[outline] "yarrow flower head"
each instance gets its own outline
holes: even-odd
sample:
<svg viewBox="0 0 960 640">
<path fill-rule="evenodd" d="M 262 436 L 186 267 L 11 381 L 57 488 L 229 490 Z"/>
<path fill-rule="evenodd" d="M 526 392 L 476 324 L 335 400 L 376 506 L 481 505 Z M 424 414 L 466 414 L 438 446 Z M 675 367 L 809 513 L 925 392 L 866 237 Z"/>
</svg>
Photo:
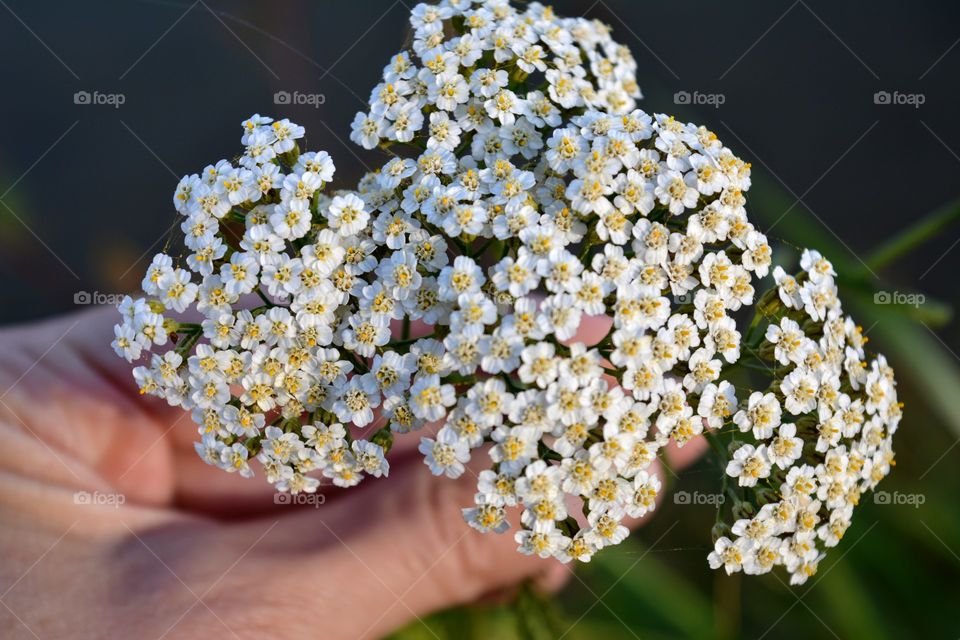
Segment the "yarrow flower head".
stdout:
<svg viewBox="0 0 960 640">
<path fill-rule="evenodd" d="M 387 474 L 393 437 L 421 430 L 419 451 L 433 474 L 460 477 L 481 462 L 475 504 L 462 510 L 470 527 L 501 533 L 514 525 L 520 552 L 581 562 L 628 535 L 622 520 L 654 511 L 661 485 L 653 464 L 670 441 L 681 447 L 702 434 L 714 440 L 723 461 L 734 520 L 715 528 L 710 566 L 758 574 L 784 565 L 797 583 L 813 573 L 825 547 L 837 544 L 862 493 L 875 487 L 893 464 L 892 438 L 901 417 L 893 374 L 883 357 L 868 358 L 859 328 L 842 313 L 831 264 L 816 252 L 804 252 L 797 276 L 773 266 L 771 246 L 745 214 L 751 169 L 706 128 L 637 109 L 636 63 L 601 22 L 558 17 L 537 2 L 520 11 L 504 0 L 446 0 L 412 10 L 413 45 L 392 58 L 350 137 L 363 148 L 384 150 L 391 158 L 349 191 L 324 193 L 335 172 L 328 153 L 302 151 L 303 127 L 257 115 L 243 122 L 243 155 L 183 178 L 174 196 L 188 254 L 184 261 L 159 253 L 143 280 L 144 299 L 125 298 L 113 347 L 131 363 L 139 389 L 190 411 L 199 429 L 198 453 L 209 463 L 248 476 L 258 469 L 282 492 L 316 491 L 322 479 L 343 487 Z M 610 330 L 599 341 L 583 342 L 578 331 L 587 318 L 605 318 Z M 754 287 L 771 273 L 776 286 L 759 297 Z M 568 512 L 569 497 L 582 501 L 582 520 Z M 412 322 L 427 327 L 427 336 L 412 337 Z"/>
</svg>

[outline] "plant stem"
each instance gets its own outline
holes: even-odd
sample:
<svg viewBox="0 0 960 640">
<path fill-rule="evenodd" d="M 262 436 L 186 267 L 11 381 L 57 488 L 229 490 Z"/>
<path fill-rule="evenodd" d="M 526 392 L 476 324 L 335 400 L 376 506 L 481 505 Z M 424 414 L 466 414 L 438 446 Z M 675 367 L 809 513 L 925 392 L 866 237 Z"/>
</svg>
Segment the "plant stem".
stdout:
<svg viewBox="0 0 960 640">
<path fill-rule="evenodd" d="M 726 450 L 723 444 L 717 435 L 711 429 L 705 429 L 703 433 L 717 455 L 722 465 L 725 465 L 729 458 Z"/>
<path fill-rule="evenodd" d="M 755 313 L 746 335 L 746 342 L 751 343 L 752 338 L 756 329 L 759 325 L 761 321 L 763 316 L 759 312 Z"/>
<path fill-rule="evenodd" d="M 514 614 L 517 625 L 517 637 L 523 640 L 544 640 L 559 637 L 567 628 L 563 616 L 550 596 L 539 592 L 533 587 L 531 582 L 527 581 L 521 584 L 516 597 L 510 606 Z"/>
<path fill-rule="evenodd" d="M 255 290 L 255 293 L 264 301 L 266 305 L 270 307 L 275 306 L 267 296 L 263 292 L 258 286 Z"/>
</svg>

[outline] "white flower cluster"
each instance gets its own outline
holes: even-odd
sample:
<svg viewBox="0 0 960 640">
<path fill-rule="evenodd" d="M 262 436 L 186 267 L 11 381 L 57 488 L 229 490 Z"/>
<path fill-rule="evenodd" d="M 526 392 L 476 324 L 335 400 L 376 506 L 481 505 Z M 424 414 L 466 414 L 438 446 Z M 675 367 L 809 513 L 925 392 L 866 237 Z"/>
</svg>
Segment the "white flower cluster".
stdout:
<svg viewBox="0 0 960 640">
<path fill-rule="evenodd" d="M 761 507 L 761 491 L 789 470 L 795 523 L 813 506 L 841 514 L 831 481 L 851 476 L 855 487 L 879 480 L 898 410 L 892 380 L 882 360 L 867 374 L 855 332 L 840 316 L 831 274 L 817 255 L 805 255 L 807 274 L 795 281 L 776 270 L 780 293 L 761 300 L 762 315 L 779 323 L 767 333 L 773 349 L 745 341 L 734 315 L 755 302 L 754 281 L 771 270 L 771 248 L 745 214 L 751 169 L 706 129 L 635 109 L 634 61 L 599 22 L 558 18 L 536 2 L 520 13 L 505 1 L 449 0 L 413 9 L 413 48 L 394 57 L 353 129 L 354 142 L 392 155 L 380 169 L 365 176 L 353 191 L 324 195 L 335 169 L 327 153 L 300 153 L 301 126 L 256 116 L 244 123 L 244 156 L 182 179 L 174 198 L 189 254 L 182 265 L 158 254 L 142 284 L 148 299 L 124 301 L 113 347 L 130 361 L 149 355 L 150 363 L 133 371 L 141 389 L 192 411 L 202 437 L 197 450 L 209 463 L 249 476 L 255 458 L 280 491 L 316 491 L 320 475 L 343 487 L 387 472 L 392 435 L 426 429 L 419 448 L 433 473 L 458 478 L 475 455 L 489 458 L 489 468 L 479 473 L 475 504 L 463 516 L 477 530 L 503 532 L 512 507 L 520 511 L 517 541 L 523 553 L 584 561 L 628 534 L 622 520 L 652 511 L 661 485 L 651 465 L 670 440 L 681 446 L 702 433 L 751 432 L 757 442 L 737 449 L 727 471 L 740 480 L 740 505 Z M 742 359 L 762 364 L 767 349 L 777 360 L 775 385 L 738 401 L 730 376 Z M 712 557 L 731 569 L 759 566 L 760 548 L 739 521 Z M 787 555 L 785 542 L 775 563 L 801 572 L 814 563 L 810 553 Z M 577 333 L 585 319 L 611 328 L 589 345 Z M 788 533 L 813 548 L 814 540 L 785 525 L 762 540 Z M 844 422 L 857 406 L 865 417 L 856 432 Z M 570 496 L 582 501 L 584 521 L 567 512 Z M 796 473 L 808 472 L 812 488 L 796 486 Z M 191 310 L 193 323 L 170 318 Z"/>
<path fill-rule="evenodd" d="M 778 287 L 759 305 L 769 321 L 758 355 L 773 378 L 767 390 L 752 392 L 731 420 L 738 430 L 749 437 L 751 443 L 736 442 L 725 472 L 736 479 L 740 487 L 751 488 L 752 501 L 727 535 L 719 537 L 708 561 L 713 568 L 724 566 L 727 572 L 765 573 L 782 564 L 791 574 L 791 584 L 801 584 L 814 573 L 823 554 L 819 547 L 835 547 L 851 523 L 852 512 L 864 492 L 871 490 L 889 473 L 894 457 L 891 441 L 901 418 L 893 372 L 881 354 L 868 363 L 860 327 L 842 313 L 831 264 L 815 251 L 805 251 L 801 260 L 802 273 L 795 279 L 778 267 L 773 272 Z"/>
<path fill-rule="evenodd" d="M 249 461 L 256 456 L 270 481 L 282 491 L 315 491 L 321 480 L 308 472 L 319 471 L 339 486 L 352 486 L 366 474 L 377 476 L 389 473 L 382 442 L 353 438 L 343 423 L 363 426 L 371 423 L 382 394 L 402 389 L 403 364 L 396 353 L 377 356 L 371 366 L 365 360 L 390 339 L 388 316 L 369 309 L 383 297 L 360 280 L 378 264 L 373 249 L 384 241 L 382 225 L 372 221 L 364 202 L 351 193 L 325 198 L 321 191 L 334 175 L 334 164 L 326 152 L 301 153 L 297 141 L 304 136 L 304 127 L 255 115 L 243 123 L 245 151 L 236 164 L 224 160 L 180 181 L 174 199 L 188 252 L 183 268 L 162 252 L 153 259 L 141 286 L 150 299 L 124 299 L 113 345 L 117 353 L 133 362 L 154 347 L 166 346 L 169 332 L 178 338 L 176 345 L 163 353 L 151 353 L 149 365 L 133 369 L 141 392 L 161 396 L 171 404 L 190 410 L 202 437 L 196 449 L 207 462 L 249 477 L 253 473 Z M 200 322 L 179 322 L 162 314 L 190 309 Z M 385 376 L 390 366 L 398 367 L 395 380 Z M 358 303 L 369 311 L 358 313 Z"/>
<path fill-rule="evenodd" d="M 368 113 L 358 113 L 353 123 L 351 139 L 369 150 L 385 142 L 410 143 L 426 123 L 431 133 L 431 148 L 444 158 L 457 149 L 464 134 L 472 133 L 472 154 L 479 159 L 522 154 L 527 160 L 536 157 L 544 141 L 538 129 L 560 125 L 562 111 L 589 108 L 620 114 L 632 110 L 641 94 L 635 79 L 636 65 L 628 48 L 613 41 L 605 24 L 580 18 L 558 18 L 550 8 L 534 1 L 521 13 L 504 0 L 446 0 L 437 4 L 418 4 L 409 19 L 414 30 L 412 50 L 398 53 L 384 70 L 383 81 L 372 90 Z M 533 88 L 527 79 L 536 79 L 539 86 Z"/>
<path fill-rule="evenodd" d="M 434 438 L 422 438 L 421 449 L 433 473 L 459 477 L 476 448 L 488 446 L 492 467 L 479 475 L 477 502 L 464 516 L 480 531 L 504 531 L 508 506 L 523 506 L 518 541 L 522 552 L 585 561 L 598 549 L 626 537 L 622 519 L 652 510 L 660 483 L 648 468 L 672 435 L 681 445 L 703 431 L 703 416 L 715 422 L 735 404 L 729 383 L 719 382 L 722 366 L 739 358 L 740 335 L 730 314 L 754 299 L 753 276 L 766 276 L 772 255 L 765 239 L 746 219 L 743 194 L 749 187 L 749 169 L 707 130 L 635 109 L 634 63 L 624 48 L 610 41 L 606 27 L 579 19 L 558 19 L 538 3 L 519 14 L 507 2 L 422 4 L 413 11 L 414 49 L 394 57 L 371 96 L 370 110 L 354 119 L 353 140 L 369 149 L 378 146 L 396 155 L 361 183 L 359 193 L 378 219 L 386 218 L 399 235 L 423 229 L 450 243 L 452 261 L 425 262 L 399 238 L 378 278 L 393 299 L 417 301 L 404 315 L 433 324 L 434 335 L 411 348 L 429 348 L 442 364 L 427 377 L 416 371 L 407 398 L 416 419 L 446 422 Z M 592 347 L 574 340 L 583 318 L 612 317 L 612 332 Z M 420 275 L 415 296 L 397 283 L 393 270 L 414 268 Z M 566 510 L 566 496 L 580 497 L 590 518 L 582 528 Z"/>
</svg>

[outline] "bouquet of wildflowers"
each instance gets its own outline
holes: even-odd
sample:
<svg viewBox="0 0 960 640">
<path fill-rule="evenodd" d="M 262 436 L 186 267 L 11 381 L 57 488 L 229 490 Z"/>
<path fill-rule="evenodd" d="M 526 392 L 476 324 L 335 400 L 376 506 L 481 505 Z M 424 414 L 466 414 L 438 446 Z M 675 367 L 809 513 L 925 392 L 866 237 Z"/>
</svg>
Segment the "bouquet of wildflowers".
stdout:
<svg viewBox="0 0 960 640">
<path fill-rule="evenodd" d="M 868 356 L 860 329 L 842 310 L 830 262 L 814 250 L 804 251 L 797 274 L 773 265 L 771 246 L 746 215 L 750 168 L 706 128 L 640 110 L 635 61 L 600 22 L 556 16 L 537 2 L 519 10 L 504 0 L 446 0 L 412 10 L 413 44 L 392 58 L 352 128 L 351 140 L 390 158 L 351 189 L 326 193 L 335 169 L 328 153 L 302 150 L 303 126 L 256 115 L 243 123 L 242 154 L 183 178 L 174 193 L 187 256 L 156 255 L 143 281 L 144 298 L 124 300 L 113 347 L 132 363 L 139 389 L 190 411 L 199 429 L 198 453 L 209 463 L 250 477 L 256 466 L 279 491 L 314 492 L 324 480 L 348 488 L 368 476 L 387 476 L 393 440 L 421 430 L 420 451 L 433 474 L 457 478 L 474 458 L 489 466 L 478 474 L 475 503 L 462 509 L 467 523 L 479 531 L 501 533 L 513 526 L 520 553 L 582 561 L 627 537 L 623 520 L 653 511 L 662 484 L 650 466 L 670 441 L 681 447 L 701 434 L 713 442 L 729 500 L 715 528 L 711 567 L 757 574 L 783 565 L 797 584 L 814 573 L 825 548 L 837 545 L 863 492 L 873 489 L 894 464 L 891 440 L 901 416 L 893 373 L 882 355 Z M 609 331 L 590 345 L 577 337 L 586 317 L 606 317 Z M 733 385 L 736 370 L 753 388 Z"/>
</svg>

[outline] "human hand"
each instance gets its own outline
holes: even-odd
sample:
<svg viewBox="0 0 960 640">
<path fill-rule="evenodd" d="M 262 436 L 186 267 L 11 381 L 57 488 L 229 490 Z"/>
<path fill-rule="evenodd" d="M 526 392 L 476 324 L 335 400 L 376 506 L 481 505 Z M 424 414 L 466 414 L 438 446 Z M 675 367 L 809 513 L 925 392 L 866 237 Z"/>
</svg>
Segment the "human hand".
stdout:
<svg viewBox="0 0 960 640">
<path fill-rule="evenodd" d="M 0 331 L 0 433 L 7 448 L 0 462 L 0 554 L 4 558 L 0 588 L 0 626 L 4 638 L 303 638 L 376 638 L 437 609 L 468 602 L 533 577 L 548 589 L 560 586 L 572 569 L 551 560 L 518 556 L 512 535 L 481 535 L 461 521 L 459 508 L 471 505 L 476 478 L 469 472 L 456 482 L 432 477 L 416 451 L 417 435 L 399 437 L 390 455 L 391 477 L 341 492 L 325 486 L 313 506 L 275 505 L 272 487 L 206 466 L 192 448 L 196 435 L 187 413 L 137 394 L 127 366 L 109 351 L 115 310 L 100 309 Z M 591 343 L 607 332 L 607 321 L 587 320 L 577 339 Z M 673 467 L 683 467 L 703 449 L 692 442 L 685 449 L 668 451 Z"/>
</svg>

